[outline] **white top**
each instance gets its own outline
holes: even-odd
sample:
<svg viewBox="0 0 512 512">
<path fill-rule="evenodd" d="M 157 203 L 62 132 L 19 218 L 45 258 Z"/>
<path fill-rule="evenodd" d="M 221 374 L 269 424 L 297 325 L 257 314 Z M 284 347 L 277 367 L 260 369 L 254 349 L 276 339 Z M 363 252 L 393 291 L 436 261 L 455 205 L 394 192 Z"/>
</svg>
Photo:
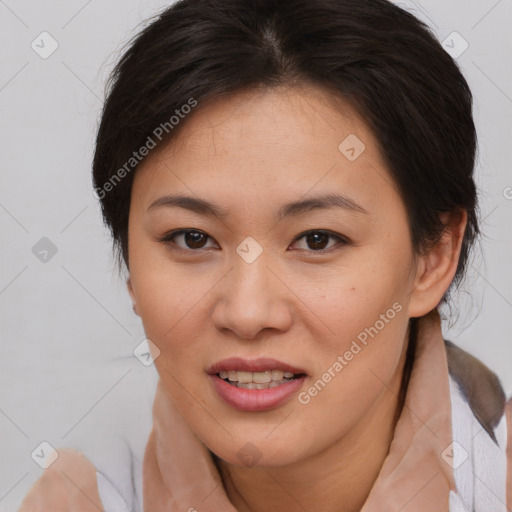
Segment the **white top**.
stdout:
<svg viewBox="0 0 512 512">
<path fill-rule="evenodd" d="M 99 493 L 105 512 L 132 512 L 139 509 L 133 507 L 133 503 L 128 504 L 122 496 L 108 479 L 101 473 L 97 471 L 96 474 Z"/>
<path fill-rule="evenodd" d="M 137 363 L 122 381 L 122 392 L 112 395 L 113 402 L 108 409 L 108 414 L 102 413 L 94 417 L 94 426 L 88 429 L 87 435 L 82 431 L 78 431 L 69 439 L 69 445 L 81 452 L 95 466 L 99 494 L 104 507 L 105 512 L 143 512 L 142 489 L 142 463 L 146 444 L 152 428 L 152 408 L 158 380 L 158 375 L 153 365 L 146 367 Z M 119 364 L 119 374 L 127 368 Z"/>
</svg>

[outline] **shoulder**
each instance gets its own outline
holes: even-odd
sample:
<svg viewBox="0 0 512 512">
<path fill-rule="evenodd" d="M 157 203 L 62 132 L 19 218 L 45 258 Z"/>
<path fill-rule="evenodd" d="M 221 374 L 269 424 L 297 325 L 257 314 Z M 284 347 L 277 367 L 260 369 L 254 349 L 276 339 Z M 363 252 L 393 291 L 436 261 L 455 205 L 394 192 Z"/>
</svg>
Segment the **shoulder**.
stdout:
<svg viewBox="0 0 512 512">
<path fill-rule="evenodd" d="M 116 512 L 131 512 L 131 506 L 126 501 L 108 477 L 99 471 L 96 471 L 98 489 L 103 505 L 102 511 L 107 512 L 115 511 Z"/>
<path fill-rule="evenodd" d="M 45 512 L 51 510 L 62 512 L 78 510 L 82 512 L 96 512 L 104 509 L 98 490 L 96 467 L 81 453 L 70 448 L 58 449 L 58 458 L 43 472 L 41 476 L 32 486 L 20 505 L 18 512 Z"/>
<path fill-rule="evenodd" d="M 482 362 L 472 355 L 450 341 L 445 340 L 449 372 L 451 376 L 457 385 L 479 423 L 492 439 L 496 442 L 495 430 L 505 415 L 506 396 L 497 375 Z"/>
<path fill-rule="evenodd" d="M 452 425 L 454 458 L 452 462 L 458 492 L 469 509 L 477 512 L 490 510 L 503 511 L 507 510 L 505 503 L 512 504 L 512 398 L 507 399 L 498 377 L 484 363 L 454 344 L 445 340 L 450 378 L 450 393 L 452 405 Z"/>
</svg>

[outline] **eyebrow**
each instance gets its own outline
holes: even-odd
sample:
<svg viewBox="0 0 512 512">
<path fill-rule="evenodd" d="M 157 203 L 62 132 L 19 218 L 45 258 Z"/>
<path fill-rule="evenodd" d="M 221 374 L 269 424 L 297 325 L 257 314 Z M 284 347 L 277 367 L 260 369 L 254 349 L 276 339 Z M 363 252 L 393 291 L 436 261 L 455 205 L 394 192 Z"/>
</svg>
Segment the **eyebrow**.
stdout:
<svg viewBox="0 0 512 512">
<path fill-rule="evenodd" d="M 317 209 L 336 208 L 340 208 L 354 212 L 368 214 L 367 210 L 353 200 L 346 196 L 337 194 L 328 194 L 288 203 L 280 208 L 277 216 L 279 220 L 289 216 L 297 215 Z M 148 212 L 156 208 L 166 207 L 170 208 L 175 207 L 179 207 L 200 214 L 225 219 L 229 214 L 228 209 L 202 199 L 189 196 L 177 195 L 167 195 L 159 198 L 152 203 L 148 208 Z"/>
</svg>

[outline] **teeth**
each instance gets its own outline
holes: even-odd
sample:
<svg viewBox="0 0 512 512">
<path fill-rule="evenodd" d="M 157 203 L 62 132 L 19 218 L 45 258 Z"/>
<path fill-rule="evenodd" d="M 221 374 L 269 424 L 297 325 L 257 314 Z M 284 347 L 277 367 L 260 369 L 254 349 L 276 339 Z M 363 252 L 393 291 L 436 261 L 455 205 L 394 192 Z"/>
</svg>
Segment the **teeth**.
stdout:
<svg viewBox="0 0 512 512">
<path fill-rule="evenodd" d="M 272 370 L 271 374 L 272 378 L 272 381 L 278 381 L 282 380 L 284 376 L 284 372 L 279 370 Z"/>
<path fill-rule="evenodd" d="M 242 371 L 238 371 L 238 376 L 237 381 L 241 383 L 249 383 L 253 382 L 253 374 L 252 372 Z"/>
<path fill-rule="evenodd" d="M 245 383 L 239 382 L 236 384 L 238 388 L 251 389 L 267 389 L 271 388 L 276 387 L 287 382 L 289 382 L 293 379 L 283 379 L 280 381 L 274 381 L 267 383 L 253 383 L 255 382 Z"/>
<path fill-rule="evenodd" d="M 273 380 L 272 379 L 271 371 L 266 371 L 264 372 L 252 372 L 252 376 L 253 382 L 259 384 L 269 383 Z"/>
<path fill-rule="evenodd" d="M 244 371 L 230 370 L 228 371 L 220 371 L 219 374 L 220 378 L 227 379 L 232 382 L 237 382 L 243 384 L 248 384 L 265 385 L 265 388 L 247 388 L 250 389 L 264 389 L 268 387 L 275 387 L 273 386 L 266 386 L 275 383 L 282 383 L 292 379 L 296 375 L 292 372 L 286 372 L 279 370 L 269 370 L 261 372 L 250 372 Z"/>
</svg>

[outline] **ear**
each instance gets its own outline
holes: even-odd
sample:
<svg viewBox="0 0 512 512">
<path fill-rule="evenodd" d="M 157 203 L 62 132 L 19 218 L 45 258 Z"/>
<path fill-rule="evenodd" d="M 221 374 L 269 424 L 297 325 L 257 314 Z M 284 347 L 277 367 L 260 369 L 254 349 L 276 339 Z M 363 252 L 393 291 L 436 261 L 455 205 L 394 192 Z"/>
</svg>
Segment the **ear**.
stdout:
<svg viewBox="0 0 512 512">
<path fill-rule="evenodd" d="M 445 226 L 439 241 L 431 248 L 428 254 L 419 256 L 417 266 L 416 273 L 409 303 L 409 317 L 419 317 L 425 315 L 437 306 L 453 280 L 457 268 L 467 221 L 467 214 L 465 210 L 456 210 L 451 212 L 445 212 L 440 215 L 440 220 Z"/>
<path fill-rule="evenodd" d="M 139 313 L 137 309 L 135 295 L 133 289 L 133 287 L 131 282 L 131 278 L 130 276 L 127 280 L 127 288 L 130 296 L 133 303 L 133 310 L 137 316 L 140 316 Z"/>
</svg>

